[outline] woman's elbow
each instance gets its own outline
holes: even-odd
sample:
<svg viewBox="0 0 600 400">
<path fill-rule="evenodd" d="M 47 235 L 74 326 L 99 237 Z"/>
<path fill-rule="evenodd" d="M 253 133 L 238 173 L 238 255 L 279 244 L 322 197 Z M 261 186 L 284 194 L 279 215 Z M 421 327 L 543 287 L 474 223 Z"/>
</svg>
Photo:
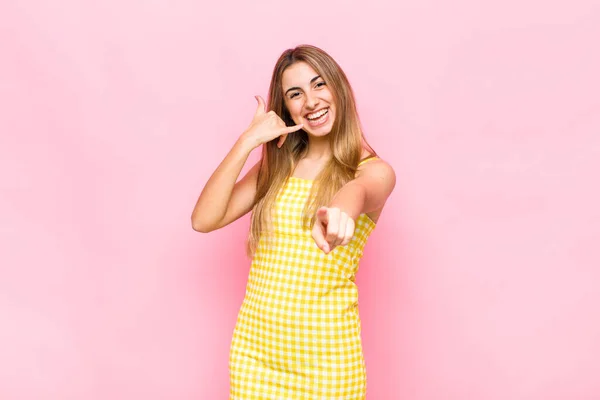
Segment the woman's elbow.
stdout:
<svg viewBox="0 0 600 400">
<path fill-rule="evenodd" d="M 210 226 L 202 221 L 199 220 L 193 216 L 192 215 L 191 221 L 192 229 L 195 231 L 202 233 L 208 233 L 214 230 L 215 230 L 215 228 Z"/>
</svg>

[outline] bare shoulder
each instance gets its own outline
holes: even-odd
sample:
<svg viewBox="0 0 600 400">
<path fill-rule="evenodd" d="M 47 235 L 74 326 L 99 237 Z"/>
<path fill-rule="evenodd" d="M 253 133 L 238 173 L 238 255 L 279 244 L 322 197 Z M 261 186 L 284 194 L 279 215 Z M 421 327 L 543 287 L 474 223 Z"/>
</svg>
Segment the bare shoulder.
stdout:
<svg viewBox="0 0 600 400">
<path fill-rule="evenodd" d="M 395 172 L 392 166 L 386 161 L 379 157 L 373 157 L 359 166 L 356 174 L 356 178 L 363 176 L 367 176 L 370 178 L 375 178 L 382 181 L 381 183 L 392 183 L 392 188 L 395 183 Z"/>
<path fill-rule="evenodd" d="M 362 163 L 357 170 L 355 181 L 360 183 L 367 190 L 367 200 L 365 204 L 365 213 L 373 222 L 377 223 L 386 202 L 395 187 L 396 181 L 395 171 L 389 163 L 379 157 L 373 157 Z"/>
</svg>

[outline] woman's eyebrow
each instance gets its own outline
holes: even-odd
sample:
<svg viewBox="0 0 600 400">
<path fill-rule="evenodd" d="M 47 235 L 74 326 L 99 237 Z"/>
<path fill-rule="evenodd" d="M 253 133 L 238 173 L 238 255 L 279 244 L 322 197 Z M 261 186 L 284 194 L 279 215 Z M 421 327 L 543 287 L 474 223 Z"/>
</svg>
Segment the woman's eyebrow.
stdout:
<svg viewBox="0 0 600 400">
<path fill-rule="evenodd" d="M 288 92 L 292 90 L 301 90 L 301 88 L 299 87 L 292 87 L 286 90 L 284 95 L 287 95 Z M 318 75 L 317 75 L 310 80 L 309 84 L 311 84 L 322 76 Z"/>
</svg>

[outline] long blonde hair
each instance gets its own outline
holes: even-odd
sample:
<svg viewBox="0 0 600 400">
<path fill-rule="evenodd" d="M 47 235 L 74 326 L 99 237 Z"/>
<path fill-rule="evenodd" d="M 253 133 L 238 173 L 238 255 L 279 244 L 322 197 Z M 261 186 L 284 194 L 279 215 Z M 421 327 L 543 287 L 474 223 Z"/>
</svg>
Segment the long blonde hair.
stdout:
<svg viewBox="0 0 600 400">
<path fill-rule="evenodd" d="M 305 62 L 315 70 L 324 80 L 332 93 L 336 108 L 336 117 L 331 131 L 328 135 L 333 156 L 314 180 L 310 196 L 305 206 L 303 222 L 311 227 L 315 221 L 315 214 L 318 207 L 328 204 L 337 191 L 346 183 L 354 179 L 361 156 L 364 141 L 372 154 L 377 155 L 364 139 L 356 107 L 353 91 L 345 74 L 332 57 L 319 48 L 309 45 L 302 45 L 295 48 L 284 51 L 278 60 L 274 68 L 270 85 L 267 108 L 281 117 L 287 126 L 296 126 L 285 105 L 282 83 L 282 75 L 287 68 L 298 62 Z M 285 143 L 279 150 L 277 146 L 277 138 L 263 145 L 257 188 L 248 241 L 248 255 L 253 256 L 262 233 L 272 231 L 271 214 L 277 195 L 287 178 L 291 176 L 297 163 L 305 153 L 308 147 L 308 135 L 304 130 L 287 135 Z"/>
</svg>

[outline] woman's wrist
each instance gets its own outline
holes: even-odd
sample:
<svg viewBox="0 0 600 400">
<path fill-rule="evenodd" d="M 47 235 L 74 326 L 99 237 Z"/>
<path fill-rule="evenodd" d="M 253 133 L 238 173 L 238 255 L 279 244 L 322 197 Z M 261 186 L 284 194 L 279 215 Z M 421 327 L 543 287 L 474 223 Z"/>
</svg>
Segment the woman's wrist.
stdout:
<svg viewBox="0 0 600 400">
<path fill-rule="evenodd" d="M 256 143 L 256 140 L 251 137 L 246 136 L 245 131 L 238 139 L 236 142 L 235 146 L 239 148 L 243 151 L 250 153 L 251 152 L 260 145 L 260 143 Z"/>
</svg>

